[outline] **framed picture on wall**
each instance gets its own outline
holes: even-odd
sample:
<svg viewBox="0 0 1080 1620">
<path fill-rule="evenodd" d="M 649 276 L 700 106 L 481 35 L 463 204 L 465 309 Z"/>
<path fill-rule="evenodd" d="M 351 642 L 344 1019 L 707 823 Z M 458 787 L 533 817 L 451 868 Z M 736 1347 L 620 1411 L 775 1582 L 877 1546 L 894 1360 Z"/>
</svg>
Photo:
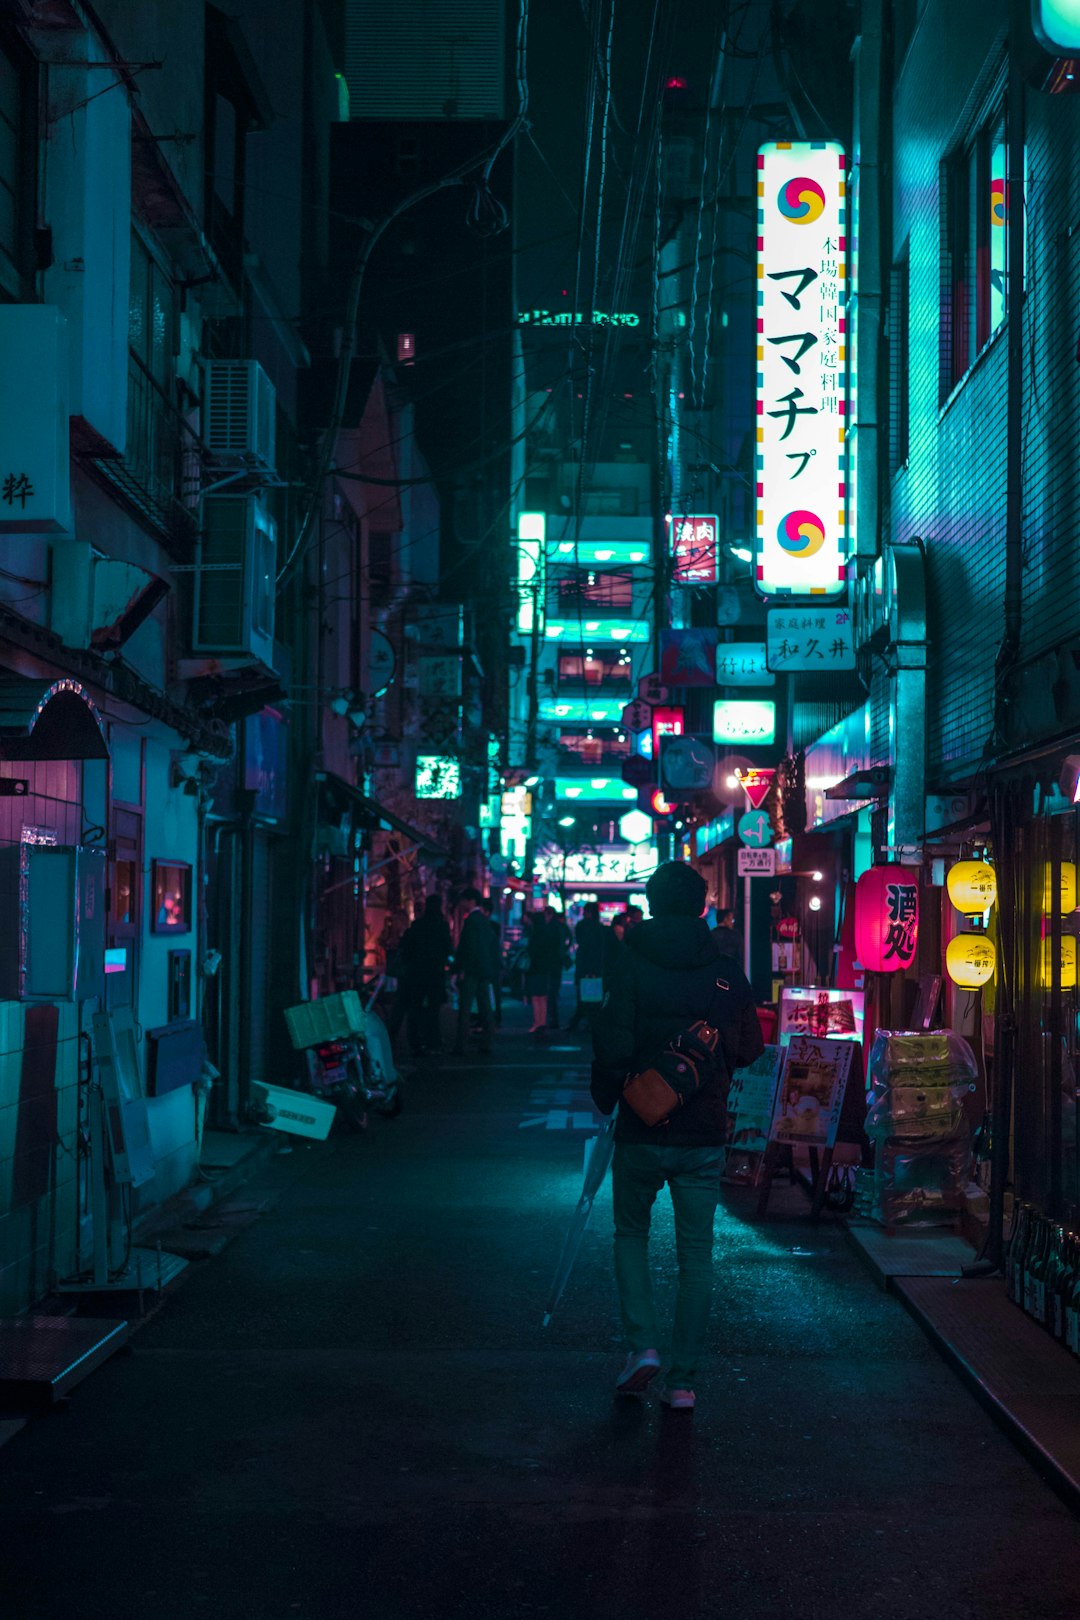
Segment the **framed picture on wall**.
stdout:
<svg viewBox="0 0 1080 1620">
<path fill-rule="evenodd" d="M 191 864 L 184 862 L 153 860 L 151 864 L 151 931 L 155 933 L 184 933 L 191 931 Z"/>
</svg>

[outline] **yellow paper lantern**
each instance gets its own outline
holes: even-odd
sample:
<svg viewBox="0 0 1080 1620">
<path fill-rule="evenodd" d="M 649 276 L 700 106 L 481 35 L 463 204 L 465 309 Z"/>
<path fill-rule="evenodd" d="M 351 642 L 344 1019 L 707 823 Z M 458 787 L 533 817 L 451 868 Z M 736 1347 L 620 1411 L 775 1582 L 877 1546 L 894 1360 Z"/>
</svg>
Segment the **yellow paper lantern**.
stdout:
<svg viewBox="0 0 1080 1620">
<path fill-rule="evenodd" d="M 996 949 L 993 941 L 984 934 L 962 933 L 950 940 L 946 949 L 946 969 L 951 980 L 959 987 L 972 990 L 980 988 L 993 976 L 996 966 Z"/>
<path fill-rule="evenodd" d="M 1058 982 L 1062 989 L 1071 989 L 1077 986 L 1077 941 L 1075 937 L 1063 934 L 1060 938 L 1060 970 Z M 1042 943 L 1042 971 L 1044 984 L 1048 987 L 1053 983 L 1053 940 L 1047 937 Z"/>
<path fill-rule="evenodd" d="M 946 881 L 949 898 L 956 909 L 966 916 L 981 915 L 994 905 L 997 895 L 997 884 L 994 869 L 984 861 L 957 861 L 949 870 Z"/>
<path fill-rule="evenodd" d="M 1058 900 L 1056 911 L 1062 915 L 1077 909 L 1077 868 L 1074 863 L 1062 861 L 1059 868 Z M 1053 899 L 1053 866 L 1047 862 L 1044 874 L 1043 899 L 1043 912 L 1048 914 L 1055 910 Z"/>
</svg>

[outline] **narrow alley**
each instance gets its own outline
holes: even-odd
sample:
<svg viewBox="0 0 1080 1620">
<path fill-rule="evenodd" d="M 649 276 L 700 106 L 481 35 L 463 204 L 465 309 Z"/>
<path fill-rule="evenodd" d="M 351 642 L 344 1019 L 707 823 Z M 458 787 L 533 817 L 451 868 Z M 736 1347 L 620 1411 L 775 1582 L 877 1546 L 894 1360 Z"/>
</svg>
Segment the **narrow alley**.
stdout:
<svg viewBox="0 0 1080 1620">
<path fill-rule="evenodd" d="M 150 1616 L 158 1620 L 496 1619 L 536 1615 L 615 1620 L 843 1614 L 855 1620 L 1072 1618 L 1080 1602 L 1080 1527 L 968 1394 L 895 1300 L 878 1290 L 832 1216 L 811 1228 L 802 1192 L 781 1187 L 762 1223 L 745 1188 L 727 1189 L 719 1218 L 718 1285 L 709 1356 L 693 1415 L 611 1395 L 620 1355 L 610 1264 L 610 1199 L 605 1188 L 553 1325 L 541 1329 L 543 1303 L 581 1180 L 584 1140 L 594 1127 L 584 1041 L 561 1033 L 545 1048 L 529 1041 L 516 1003 L 491 1058 L 444 1060 L 411 1076 L 403 1117 L 311 1147 L 287 1140 L 244 1194 L 270 1200 L 266 1213 L 217 1257 L 198 1265 L 120 1355 L 77 1389 L 67 1410 L 34 1421 L 3 1448 L 0 1509 L 5 1527 L 0 1573 L 5 1620 Z M 671 1225 L 662 1203 L 654 1243 L 665 1309 L 670 1307 Z"/>
</svg>

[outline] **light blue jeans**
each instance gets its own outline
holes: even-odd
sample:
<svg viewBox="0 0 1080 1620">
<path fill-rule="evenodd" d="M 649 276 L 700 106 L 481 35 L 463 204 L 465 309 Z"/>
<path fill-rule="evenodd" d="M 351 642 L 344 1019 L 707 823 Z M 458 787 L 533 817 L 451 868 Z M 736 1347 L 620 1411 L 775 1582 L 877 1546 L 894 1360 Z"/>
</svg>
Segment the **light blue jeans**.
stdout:
<svg viewBox="0 0 1080 1620">
<path fill-rule="evenodd" d="M 727 1151 L 721 1147 L 690 1148 L 616 1143 L 613 1160 L 613 1193 L 615 1272 L 624 1332 L 632 1352 L 659 1345 L 648 1253 L 651 1213 L 657 1194 L 667 1183 L 673 1204 L 678 1266 L 678 1287 L 672 1339 L 672 1358 L 667 1377 L 668 1386 L 692 1388 L 705 1341 L 711 1304 L 714 1219 L 719 1197 L 720 1176 Z"/>
</svg>

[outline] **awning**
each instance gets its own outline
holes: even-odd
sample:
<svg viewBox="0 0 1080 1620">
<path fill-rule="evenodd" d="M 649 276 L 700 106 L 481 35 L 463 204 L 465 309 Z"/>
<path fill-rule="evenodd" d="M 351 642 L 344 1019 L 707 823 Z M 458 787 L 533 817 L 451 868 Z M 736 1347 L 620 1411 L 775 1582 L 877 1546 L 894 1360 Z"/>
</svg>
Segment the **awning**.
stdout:
<svg viewBox="0 0 1080 1620">
<path fill-rule="evenodd" d="M 449 859 L 449 852 L 441 847 L 427 834 L 416 828 L 333 772 L 319 772 L 315 778 L 329 795 L 352 806 L 365 826 L 373 830 L 378 829 L 397 832 L 406 837 L 424 853 L 444 859 Z"/>
<path fill-rule="evenodd" d="M 54 682 L 14 676 L 0 676 L 0 758 L 21 761 L 48 760 L 108 759 L 108 751 L 99 713 L 86 688 L 74 678 L 63 678 Z"/>
</svg>

